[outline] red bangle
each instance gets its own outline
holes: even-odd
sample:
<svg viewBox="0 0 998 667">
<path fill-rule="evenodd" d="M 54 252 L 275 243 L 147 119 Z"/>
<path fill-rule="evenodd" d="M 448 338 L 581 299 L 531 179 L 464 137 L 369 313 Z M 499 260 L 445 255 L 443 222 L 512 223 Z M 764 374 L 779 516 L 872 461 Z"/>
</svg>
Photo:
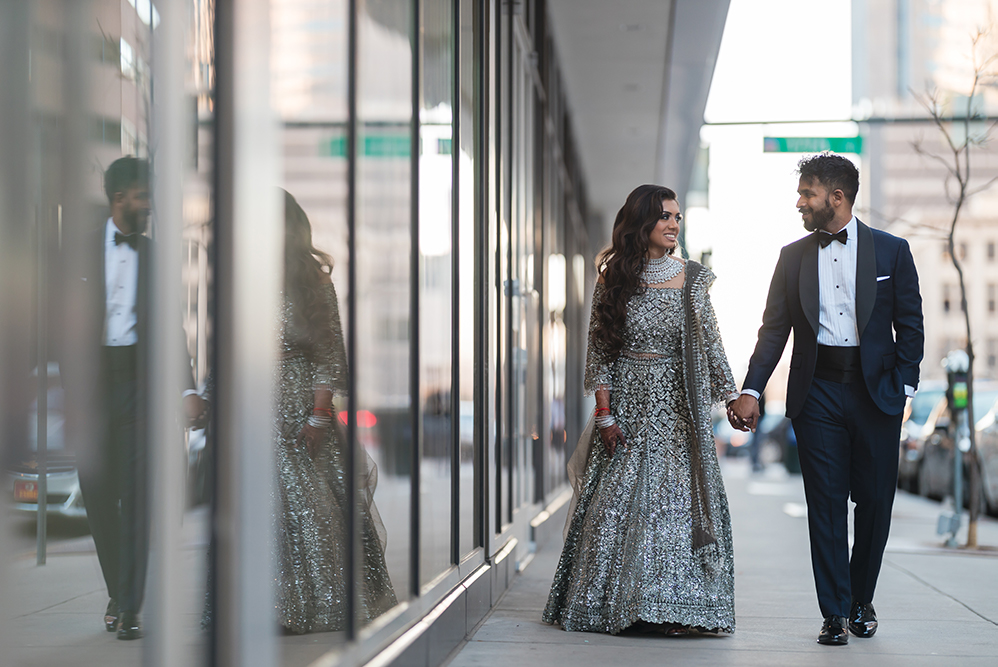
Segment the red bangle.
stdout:
<svg viewBox="0 0 998 667">
<path fill-rule="evenodd" d="M 596 408 L 595 412 L 596 416 L 604 412 L 609 414 L 612 411 L 608 408 Z"/>
<path fill-rule="evenodd" d="M 332 408 L 313 408 L 313 414 L 329 416 L 331 418 L 333 414 Z"/>
</svg>

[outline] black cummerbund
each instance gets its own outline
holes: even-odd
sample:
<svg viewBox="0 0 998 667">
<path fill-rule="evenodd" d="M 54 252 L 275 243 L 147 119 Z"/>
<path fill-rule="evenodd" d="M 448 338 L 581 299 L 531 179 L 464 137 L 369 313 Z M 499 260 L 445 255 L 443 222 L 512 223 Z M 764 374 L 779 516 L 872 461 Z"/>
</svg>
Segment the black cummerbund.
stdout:
<svg viewBox="0 0 998 667">
<path fill-rule="evenodd" d="M 824 380 L 841 383 L 855 382 L 862 378 L 860 351 L 859 347 L 826 346 L 818 344 L 817 349 L 817 356 L 814 377 Z"/>
<path fill-rule="evenodd" d="M 102 346 L 101 350 L 102 358 L 106 371 L 109 375 L 109 379 L 121 381 L 119 380 L 136 379 L 138 362 L 137 345 L 129 346 Z"/>
</svg>

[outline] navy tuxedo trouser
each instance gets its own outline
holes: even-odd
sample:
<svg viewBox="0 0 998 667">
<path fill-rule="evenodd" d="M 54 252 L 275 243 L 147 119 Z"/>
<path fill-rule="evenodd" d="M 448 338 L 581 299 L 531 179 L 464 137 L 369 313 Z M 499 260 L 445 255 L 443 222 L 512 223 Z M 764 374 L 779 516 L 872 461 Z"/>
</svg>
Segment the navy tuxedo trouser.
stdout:
<svg viewBox="0 0 998 667">
<path fill-rule="evenodd" d="M 89 523 L 109 596 L 117 601 L 122 612 L 139 612 L 143 602 L 149 547 L 148 512 L 148 469 L 144 435 L 139 416 L 138 379 L 133 355 L 123 349 L 103 348 L 102 353 L 103 374 L 105 379 L 101 400 L 104 406 L 107 431 L 99 456 L 98 465 L 81 468 L 80 482 Z"/>
<path fill-rule="evenodd" d="M 792 421 L 796 436 L 807 505 L 812 564 L 821 616 L 848 616 L 852 600 L 862 603 L 872 602 L 889 532 L 891 513 L 898 475 L 898 445 L 902 414 L 886 415 L 874 404 L 863 381 L 843 383 L 814 379 L 801 413 Z M 848 500 L 850 496 L 856 505 L 854 515 L 854 544 L 850 559 L 848 544 Z"/>
</svg>

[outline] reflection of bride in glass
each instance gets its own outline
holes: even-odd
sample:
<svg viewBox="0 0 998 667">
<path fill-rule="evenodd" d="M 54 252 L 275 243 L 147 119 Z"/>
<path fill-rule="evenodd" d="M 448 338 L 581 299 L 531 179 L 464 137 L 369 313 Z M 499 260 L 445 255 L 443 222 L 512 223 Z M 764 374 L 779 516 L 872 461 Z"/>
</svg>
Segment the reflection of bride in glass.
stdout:
<svg viewBox="0 0 998 667">
<path fill-rule="evenodd" d="M 330 276 L 332 258 L 313 247 L 309 219 L 293 197 L 284 191 L 285 219 L 285 269 L 279 356 L 276 379 L 277 497 L 277 606 L 280 624 L 295 633 L 337 630 L 345 628 L 347 579 L 353 575 L 345 570 L 346 549 L 350 543 L 345 531 L 349 501 L 345 496 L 345 440 L 339 426 L 333 397 L 345 394 L 347 366 L 336 295 Z M 361 571 L 355 579 L 359 588 L 358 618 L 362 624 L 397 604 L 384 559 L 384 530 L 373 501 L 377 469 L 363 450 L 358 448 L 358 538 L 361 542 Z"/>
</svg>

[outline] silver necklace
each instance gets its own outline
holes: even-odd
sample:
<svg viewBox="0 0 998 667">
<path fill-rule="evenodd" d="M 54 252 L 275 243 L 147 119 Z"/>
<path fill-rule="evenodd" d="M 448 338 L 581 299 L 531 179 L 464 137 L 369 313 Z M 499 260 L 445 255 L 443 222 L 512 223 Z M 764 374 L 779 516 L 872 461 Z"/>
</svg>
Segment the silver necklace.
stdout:
<svg viewBox="0 0 998 667">
<path fill-rule="evenodd" d="M 650 258 L 646 261 L 646 265 L 640 277 L 643 282 L 648 285 L 665 283 L 671 280 L 680 274 L 683 269 L 683 263 L 666 254 L 660 258 L 654 259 Z"/>
</svg>

